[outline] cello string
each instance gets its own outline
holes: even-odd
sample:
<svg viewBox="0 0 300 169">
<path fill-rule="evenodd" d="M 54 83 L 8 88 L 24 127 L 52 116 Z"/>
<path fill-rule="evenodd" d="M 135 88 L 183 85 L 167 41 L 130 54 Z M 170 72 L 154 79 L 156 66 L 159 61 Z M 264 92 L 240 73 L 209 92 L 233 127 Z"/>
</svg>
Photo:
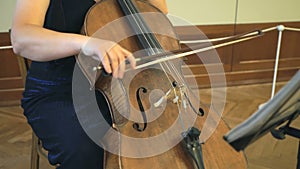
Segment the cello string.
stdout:
<svg viewBox="0 0 300 169">
<path fill-rule="evenodd" d="M 123 0 L 124 3 L 130 12 L 134 20 L 135 24 L 144 38 L 144 39 L 150 48 L 149 50 L 151 51 L 152 55 L 160 53 L 162 48 L 158 42 L 153 38 L 148 37 L 144 36 L 146 35 L 145 32 L 150 32 L 146 25 L 141 23 L 144 23 L 142 17 L 136 13 L 139 11 L 135 11 L 135 9 L 131 1 L 130 2 Z M 160 66 L 168 80 L 172 89 L 173 89 L 174 95 L 178 98 L 176 91 L 176 89 L 173 85 L 173 83 L 171 79 L 170 80 L 169 74 L 173 74 L 172 72 L 175 72 L 175 75 L 172 76 L 176 79 L 179 79 L 181 84 L 183 79 L 180 79 L 180 76 L 174 65 L 168 62 L 162 62 L 158 64 L 160 65 Z M 179 112 L 179 115 L 183 131 L 186 128 L 183 122 L 182 114 L 180 110 L 179 103 L 177 103 L 178 108 Z M 168 74 L 164 66 L 168 69 L 170 73 Z M 133 14 L 137 14 L 138 15 L 133 15 Z M 150 45 L 153 44 L 153 46 Z M 173 69 L 173 71 L 170 70 Z"/>
<path fill-rule="evenodd" d="M 148 45 L 149 46 L 151 47 L 150 49 L 152 54 L 156 54 L 160 52 L 158 49 L 158 48 L 162 48 L 161 47 L 159 43 L 154 41 L 154 38 L 148 38 L 145 36 L 145 32 L 149 32 L 149 28 L 148 30 L 146 26 L 145 28 L 145 24 L 140 24 L 143 23 L 144 23 L 142 17 L 141 19 L 140 15 L 134 15 L 132 14 L 137 14 L 138 12 L 134 6 L 131 1 L 127 1 L 123 0 L 123 2 L 126 6 L 127 9 L 131 15 L 135 24 L 139 30 L 139 31 Z M 178 78 L 174 78 L 181 84 L 183 84 L 183 80 L 174 65 L 168 62 L 163 62 L 162 64 L 160 63 L 162 69 L 166 75 L 170 84 L 172 84 L 172 82 L 163 66 L 164 65 L 167 67 L 170 73 L 170 74 L 175 74 L 173 73 L 171 72 L 176 72 L 174 73 L 176 74 L 172 76 Z M 152 49 L 154 45 L 157 48 Z M 173 71 L 171 71 L 172 68 Z M 153 44 L 152 46 L 150 45 Z M 171 69 L 170 68 L 171 66 Z"/>
<path fill-rule="evenodd" d="M 123 0 L 123 2 L 126 6 L 126 9 L 124 9 L 129 11 L 125 11 L 132 15 L 133 20 L 129 20 L 129 22 L 132 21 L 134 21 L 134 25 L 136 25 L 135 29 L 137 29 L 139 30 L 135 32 L 139 32 L 144 37 L 143 42 L 146 42 L 150 48 L 147 50 L 150 50 L 153 56 L 155 54 L 162 53 L 157 49 L 162 49 L 162 48 L 158 42 L 153 38 L 151 38 L 149 34 L 145 34 L 145 32 L 149 32 L 145 24 L 141 24 L 143 23 L 143 19 L 138 15 L 133 15 L 133 14 L 137 13 L 131 1 L 125 1 Z M 169 62 L 161 62 L 159 64 L 161 68 L 165 74 L 170 84 L 171 88 L 173 88 L 174 94 L 176 98 L 180 98 L 179 97 L 176 92 L 176 88 L 172 85 L 173 83 L 168 75 L 173 74 L 173 76 L 180 85 L 181 87 L 183 83 L 184 82 L 179 73 L 173 64 Z M 183 122 L 182 114 L 180 110 L 179 103 L 179 101 L 177 104 L 181 121 Z M 166 70 L 163 65 L 168 69 L 170 73 L 168 74 Z M 180 123 L 182 124 L 182 128 L 185 129 L 184 123 Z M 186 106 L 185 107 L 182 103 L 181 106 L 181 107 L 185 108 Z M 184 97 L 181 98 L 184 99 Z M 187 110 L 185 109 L 184 109 L 185 111 Z M 144 36 L 147 35 L 149 36 Z M 151 45 L 152 43 L 152 47 Z"/>
<path fill-rule="evenodd" d="M 135 14 L 133 13 L 138 11 L 134 11 L 133 4 L 132 4 L 125 0 L 123 0 L 124 3 L 132 15 L 133 18 L 136 23 L 136 26 L 137 24 L 139 31 L 140 29 L 140 32 L 150 47 L 151 45 L 151 43 L 148 41 L 152 41 L 152 45 L 153 44 L 156 44 L 156 48 L 152 48 L 148 49 L 151 50 L 152 54 L 156 54 L 160 52 L 158 49 L 162 47 L 161 46 L 154 42 L 153 39 L 149 38 L 148 39 L 145 35 L 145 31 L 146 29 L 144 25 L 145 24 L 141 24 L 142 20 L 139 15 L 133 15 Z M 161 65 L 162 70 L 163 70 L 166 75 L 166 78 L 167 76 L 169 82 L 170 82 L 171 85 L 172 83 L 172 82 L 163 66 Z M 165 63 L 164 63 L 168 69 L 169 69 L 169 66 Z M 137 21 L 139 20 L 140 22 Z M 142 29 L 144 28 L 144 30 Z M 171 70 L 170 72 L 172 72 Z M 142 27 L 143 25 L 143 28 Z M 178 75 L 177 76 L 178 78 Z"/>
<path fill-rule="evenodd" d="M 126 6 L 129 11 L 130 15 L 134 20 L 133 20 L 138 29 L 138 35 L 139 35 L 143 36 L 143 40 L 146 40 L 143 42 L 146 42 L 148 46 L 147 45 L 149 51 L 151 51 L 150 55 L 152 55 L 160 53 L 160 50 L 157 50 L 162 48 L 158 42 L 153 38 L 149 37 L 150 35 L 145 32 L 150 32 L 149 28 L 147 28 L 145 22 L 141 16 L 140 15 L 133 3 L 130 1 L 123 0 L 123 2 Z M 130 17 L 129 18 L 130 20 Z"/>
<path fill-rule="evenodd" d="M 148 46 L 151 46 L 150 43 L 146 37 L 144 32 L 143 31 L 142 26 L 141 28 L 141 24 L 138 23 L 136 15 L 133 13 L 135 12 L 132 6 L 125 0 L 123 0 L 124 5 L 126 5 L 126 6 L 129 11 L 130 15 L 133 19 L 133 20 L 136 24 L 135 25 L 137 26 L 137 30 L 138 28 L 140 32 L 139 35 L 142 35 L 147 43 L 148 43 Z M 130 17 L 128 16 L 125 17 L 129 17 L 130 20 Z M 151 49 L 152 51 L 152 48 Z"/>
<path fill-rule="evenodd" d="M 148 38 L 145 36 L 146 32 L 145 34 L 146 26 L 145 28 L 144 24 L 140 24 L 142 23 L 142 19 L 139 17 L 141 16 L 136 13 L 139 11 L 135 11 L 132 3 L 127 2 L 129 1 L 123 0 L 124 5 L 125 4 L 129 11 L 132 17 L 136 23 L 141 34 L 144 38 L 144 40 L 149 44 L 147 45 L 151 48 L 147 49 L 150 50 L 153 56 L 155 54 L 161 52 L 157 49 L 162 48 L 159 44 L 153 41 L 153 38 Z M 166 75 L 170 84 L 172 84 L 172 82 L 168 76 L 165 70 L 161 64 L 160 64 L 163 71 Z M 151 47 L 151 41 L 152 43 L 152 44 L 156 45 L 155 48 Z M 168 67 L 167 64 L 166 66 Z M 139 23 L 138 21 L 139 19 Z M 147 32 L 149 32 L 148 30 Z"/>
<path fill-rule="evenodd" d="M 253 32 L 245 34 L 239 37 L 245 37 L 250 36 L 250 38 L 252 38 L 251 36 L 256 37 L 256 35 L 260 35 L 262 33 L 259 31 L 255 31 L 257 32 Z M 183 103 L 181 103 L 184 109 L 182 110 L 184 110 L 186 115 L 188 115 L 188 112 L 186 108 L 185 109 L 185 105 L 186 107 L 185 102 L 188 98 L 182 97 L 182 102 Z M 188 92 L 183 94 L 186 94 L 187 97 L 190 96 L 190 91 L 188 90 L 184 91 L 180 90 L 180 92 Z M 188 124 L 192 124 L 191 121 L 193 117 L 192 116 L 189 118 L 187 118 L 188 122 Z M 176 71 L 178 70 L 176 69 L 173 67 L 172 67 L 176 74 L 180 74 Z M 186 82 L 182 79 L 180 79 L 182 84 L 183 85 L 185 86 L 184 82 Z M 193 105 L 190 105 L 189 108 L 193 108 L 191 106 Z M 178 76 L 176 77 L 180 77 L 182 76 Z M 174 66 L 174 64 L 171 65 Z M 269 31 L 268 29 L 267 31 Z M 169 62 L 168 60 L 167 62 Z M 180 95 L 182 96 L 182 94 Z M 201 101 L 200 102 L 201 104 Z"/>
<path fill-rule="evenodd" d="M 189 90 L 185 90 L 190 88 L 187 88 L 187 83 L 186 85 L 185 81 L 178 71 L 179 71 L 176 67 L 175 69 L 175 65 L 170 63 L 171 67 L 176 75 L 175 77 L 176 77 L 180 78 L 177 80 L 178 84 L 178 88 L 180 93 L 181 105 L 182 109 L 184 113 L 185 114 L 181 113 L 181 116 L 185 115 L 188 116 L 189 114 L 189 112 L 194 112 L 190 110 L 191 109 L 193 105 L 187 106 L 187 98 L 183 96 L 186 95 L 187 97 L 191 95 L 185 92 L 189 92 Z M 192 123 L 193 117 L 188 118 L 187 116 L 186 120 L 187 119 L 186 123 L 187 123 L 184 127 L 185 130 L 183 131 L 187 131 L 189 127 L 191 127 L 190 125 L 194 124 Z M 178 104 L 177 103 L 179 111 L 180 110 L 179 103 Z M 181 120 L 183 124 L 184 124 L 184 120 L 182 118 Z M 170 62 L 169 60 L 168 63 Z M 189 108 L 189 111 L 188 109 Z"/>
</svg>

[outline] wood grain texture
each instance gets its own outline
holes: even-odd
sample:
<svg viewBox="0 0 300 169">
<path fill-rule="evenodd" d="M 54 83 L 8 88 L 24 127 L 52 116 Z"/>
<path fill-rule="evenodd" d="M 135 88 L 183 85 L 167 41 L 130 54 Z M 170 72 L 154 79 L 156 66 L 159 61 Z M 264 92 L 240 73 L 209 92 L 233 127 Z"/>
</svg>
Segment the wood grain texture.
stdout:
<svg viewBox="0 0 300 169">
<path fill-rule="evenodd" d="M 10 107 L 0 107 L 0 169 L 20 169 L 29 168 L 31 135 L 31 131 L 22 113 L 22 109 L 18 106 L 14 106 Z M 299 140 L 288 136 L 285 140 L 275 140 L 269 133 L 251 145 L 244 151 L 248 162 L 248 169 L 295 169 L 297 156 L 298 144 Z M 256 111 L 259 105 L 265 102 L 270 98 L 271 92 L 271 84 L 260 84 L 258 85 L 248 85 L 228 87 L 227 90 L 227 97 L 224 111 L 222 116 L 227 125 L 232 128 L 243 121 Z M 199 90 L 202 102 L 209 102 L 211 98 L 211 90 L 206 89 Z M 296 119 L 292 124 L 293 127 L 300 128 L 300 119 Z M 41 160 L 42 164 L 41 169 L 49 169 L 49 166 L 45 160 Z M 276 90 L 278 90 L 286 83 L 278 83 Z M 212 158 L 209 156 L 205 155 L 204 158 Z M 216 138 L 220 142 L 223 138 Z M 211 169 L 208 166 L 207 169 Z"/>
<path fill-rule="evenodd" d="M 226 78 L 227 86 L 250 84 L 265 83 L 272 82 L 274 67 L 278 33 L 277 30 L 270 32 L 257 39 L 242 43 L 217 49 L 217 54 L 221 61 Z M 194 27 L 186 26 L 179 26 L 175 28 L 180 40 L 189 40 L 202 38 L 203 39 L 229 36 L 254 30 L 272 27 L 282 24 L 288 27 L 300 28 L 300 22 L 278 22 L 276 23 L 270 23 L 226 25 L 198 25 Z M 17 60 L 11 49 L 0 50 L 0 105 L 4 105 L 8 102 L 13 103 L 11 102 L 17 103 L 17 100 L 21 98 L 21 91 L 11 91 L 11 89 L 20 88 L 23 86 L 21 80 L 15 80 L 20 77 L 20 71 L 18 67 Z M 300 36 L 299 32 L 289 31 L 283 31 L 282 46 L 280 55 L 278 81 L 287 81 L 300 67 L 300 48 L 298 47 L 300 42 Z M 193 74 L 185 78 L 189 79 L 192 78 L 196 79 L 198 86 L 194 87 L 206 88 L 211 86 L 209 78 L 215 76 L 218 80 L 219 73 L 211 74 L 207 74 L 207 67 L 211 67 L 212 71 L 215 64 L 212 60 L 205 66 L 198 56 L 194 55 L 185 59 L 186 66 L 182 69 L 189 69 Z M 0 33 L 0 45 L 5 46 L 10 45 L 9 33 L 2 32 L 4 33 Z M 204 52 L 201 56 L 206 56 Z M 199 35 L 199 31 L 203 32 Z M 6 89 L 10 89 L 8 93 Z"/>
</svg>

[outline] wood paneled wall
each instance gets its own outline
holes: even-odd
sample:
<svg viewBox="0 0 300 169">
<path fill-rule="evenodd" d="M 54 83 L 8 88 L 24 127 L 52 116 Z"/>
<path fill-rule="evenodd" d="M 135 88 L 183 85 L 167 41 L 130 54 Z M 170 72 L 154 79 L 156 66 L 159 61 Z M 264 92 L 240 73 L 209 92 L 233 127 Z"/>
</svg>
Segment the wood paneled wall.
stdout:
<svg viewBox="0 0 300 169">
<path fill-rule="evenodd" d="M 20 70 L 18 65 L 17 56 L 13 53 L 12 49 L 4 49 L 0 50 L 0 105 L 3 105 L 18 104 L 22 94 L 23 88 L 23 84 L 21 75 Z M 10 46 L 11 44 L 10 40 L 9 33 L 0 33 L 0 46 Z"/>
<path fill-rule="evenodd" d="M 261 37 L 248 41 L 217 49 L 217 52 L 223 65 L 226 76 L 227 85 L 235 85 L 272 82 L 274 70 L 278 37 L 278 31 L 274 30 L 266 33 Z M 300 50 L 299 46 L 300 42 L 300 32 L 284 30 L 282 36 L 279 64 L 278 81 L 285 81 L 290 79 L 300 67 Z M 262 30 L 274 27 L 281 24 L 287 27 L 300 28 L 300 22 L 286 22 L 282 23 L 271 23 L 249 24 L 227 25 L 198 26 L 199 29 L 206 34 L 208 38 L 220 37 L 238 34 L 248 32 L 254 30 Z M 194 76 L 188 78 L 194 78 L 197 80 L 199 87 L 208 87 L 211 85 L 208 78 L 215 78 L 217 79 L 220 74 L 218 72 L 208 75 L 205 66 L 210 67 L 217 66 L 212 63 L 204 65 L 199 61 L 198 56 L 191 56 L 193 57 L 188 57 L 186 63 L 194 74 Z M 193 39 L 195 36 L 189 33 L 191 28 L 187 27 L 180 27 L 176 28 L 179 33 L 181 39 Z"/>
<path fill-rule="evenodd" d="M 192 78 L 196 79 L 198 86 L 193 87 L 209 87 L 211 86 L 209 78 L 213 78 L 217 79 L 221 72 L 213 72 L 208 75 L 206 70 L 209 66 L 213 69 L 217 66 L 222 66 L 225 72 L 227 85 L 236 85 L 272 82 L 277 44 L 278 32 L 276 29 L 275 31 L 269 32 L 256 39 L 217 49 L 217 53 L 223 65 L 216 65 L 213 60 L 209 61 L 209 54 L 207 55 L 209 64 L 203 65 L 201 61 L 196 55 L 187 57 L 185 60 L 186 65 L 183 70 L 189 69 L 193 72 L 193 76 L 188 76 L 187 80 Z M 4 50 L 0 50 L 0 105 L 15 104 L 19 104 L 23 88 L 22 80 L 17 60 L 17 56 L 13 54 L 12 49 L 6 49 Z M 209 38 L 213 38 L 233 35 L 259 29 L 263 29 L 273 27 L 282 24 L 288 27 L 300 28 L 300 22 L 285 22 L 283 23 L 272 23 L 250 24 L 226 25 L 216 25 L 198 26 L 195 28 L 181 26 L 175 28 L 181 40 L 189 40 L 203 38 L 203 35 L 199 36 L 199 29 Z M 279 67 L 278 81 L 285 81 L 290 79 L 300 67 L 300 32 L 284 31 L 282 40 Z M 6 46 L 11 44 L 10 42 L 9 33 L 0 33 L 0 46 Z M 208 53 L 204 53 L 200 55 L 205 55 Z"/>
</svg>

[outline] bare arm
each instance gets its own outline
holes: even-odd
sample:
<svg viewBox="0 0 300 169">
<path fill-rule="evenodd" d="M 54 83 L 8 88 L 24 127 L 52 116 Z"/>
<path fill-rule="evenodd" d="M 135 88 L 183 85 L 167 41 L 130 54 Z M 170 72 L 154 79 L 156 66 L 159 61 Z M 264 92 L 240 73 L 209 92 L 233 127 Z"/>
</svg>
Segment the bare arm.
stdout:
<svg viewBox="0 0 300 169">
<path fill-rule="evenodd" d="M 148 0 L 148 2 L 149 2 L 158 8 L 164 13 L 167 14 L 168 12 L 168 10 L 167 5 L 165 0 Z"/>
<path fill-rule="evenodd" d="M 40 61 L 46 61 L 61 58 L 68 56 L 73 55 L 79 52 L 82 46 L 89 38 L 81 35 L 63 33 L 57 32 L 43 28 L 44 20 L 49 3 L 50 0 L 18 0 L 14 17 L 13 22 L 11 36 L 13 48 L 15 53 L 33 60 Z"/>
<path fill-rule="evenodd" d="M 85 45 L 90 39 L 90 37 L 77 34 L 65 33 L 58 32 L 43 28 L 44 20 L 50 1 L 51 0 L 18 0 L 12 26 L 11 38 L 14 52 L 24 57 L 37 61 L 47 61 L 62 58 L 69 56 L 78 54 L 81 51 L 90 56 L 98 56 L 102 63 L 105 69 L 108 73 L 112 72 L 114 77 L 122 77 L 124 70 L 124 61 L 127 57 L 130 61 L 133 68 L 135 65 L 135 61 L 131 53 L 116 44 L 112 42 L 98 39 L 94 39 L 92 45 Z M 108 50 L 107 46 L 111 46 Z"/>
</svg>

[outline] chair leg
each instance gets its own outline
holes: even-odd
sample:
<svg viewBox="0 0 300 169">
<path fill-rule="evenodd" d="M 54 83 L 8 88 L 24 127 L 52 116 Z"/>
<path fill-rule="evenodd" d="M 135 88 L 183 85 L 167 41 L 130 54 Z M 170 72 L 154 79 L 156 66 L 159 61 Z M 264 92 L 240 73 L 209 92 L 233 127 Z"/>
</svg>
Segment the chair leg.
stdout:
<svg viewBox="0 0 300 169">
<path fill-rule="evenodd" d="M 31 169 L 39 169 L 39 155 L 37 150 L 38 148 L 38 138 L 33 132 L 32 134 L 32 142 L 31 157 Z"/>
</svg>

